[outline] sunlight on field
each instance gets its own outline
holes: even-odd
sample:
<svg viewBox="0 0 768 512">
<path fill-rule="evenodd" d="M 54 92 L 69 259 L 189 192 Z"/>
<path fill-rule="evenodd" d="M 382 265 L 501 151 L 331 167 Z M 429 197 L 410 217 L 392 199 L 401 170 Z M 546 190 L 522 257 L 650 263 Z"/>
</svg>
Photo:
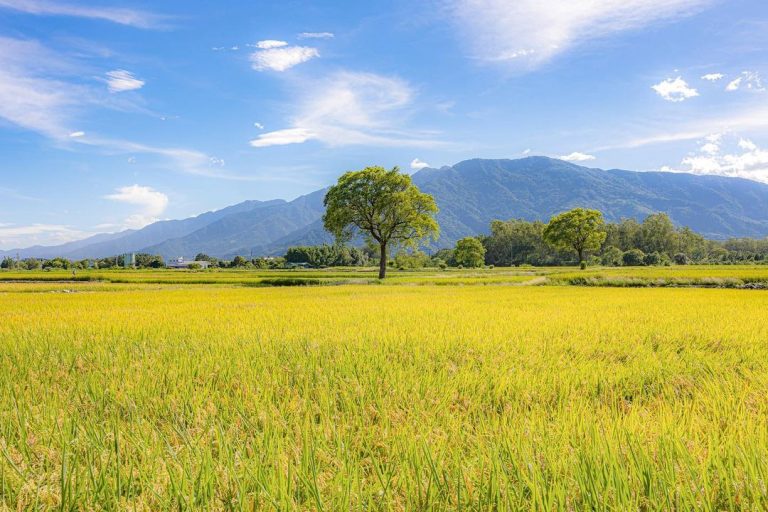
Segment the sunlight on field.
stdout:
<svg viewBox="0 0 768 512">
<path fill-rule="evenodd" d="M 768 451 L 768 325 L 765 321 L 768 294 L 757 291 L 669 289 L 357 286 L 271 289 L 140 285 L 99 287 L 87 282 L 68 288 L 44 283 L 36 292 L 20 284 L 7 285 L 0 297 L 0 507 L 125 508 L 148 510 L 187 508 L 238 509 L 417 510 L 465 507 L 481 509 L 724 509 L 765 507 Z"/>
</svg>

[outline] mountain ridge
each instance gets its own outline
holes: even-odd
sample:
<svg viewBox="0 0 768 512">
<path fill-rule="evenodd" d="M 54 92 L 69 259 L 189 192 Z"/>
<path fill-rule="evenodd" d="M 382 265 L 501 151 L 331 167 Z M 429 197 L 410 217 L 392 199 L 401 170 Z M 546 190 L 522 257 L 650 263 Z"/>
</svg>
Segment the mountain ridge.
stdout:
<svg viewBox="0 0 768 512">
<path fill-rule="evenodd" d="M 450 246 L 460 237 L 486 233 L 491 220 L 515 218 L 546 221 L 554 214 L 575 207 L 598 208 L 608 221 L 642 217 L 660 211 L 668 214 L 674 223 L 686 226 L 712 239 L 768 236 L 768 185 L 747 179 L 679 173 L 590 168 L 546 157 L 533 156 L 520 159 L 469 159 L 447 167 L 422 169 L 413 175 L 413 181 L 425 192 L 433 195 L 440 209 L 437 218 L 441 228 L 441 236 L 435 247 Z M 326 188 L 290 200 L 248 201 L 186 219 L 159 222 L 125 234 L 101 235 L 59 246 L 18 250 L 22 257 L 36 256 L 35 251 L 45 252 L 47 258 L 57 250 L 65 253 L 56 255 L 74 259 L 109 256 L 123 252 L 149 252 L 167 257 L 192 256 L 200 252 L 224 258 L 236 255 L 280 255 L 290 246 L 328 242 L 333 238 L 322 228 L 323 199 Z M 1 253 L 15 255 L 16 250 Z"/>
</svg>

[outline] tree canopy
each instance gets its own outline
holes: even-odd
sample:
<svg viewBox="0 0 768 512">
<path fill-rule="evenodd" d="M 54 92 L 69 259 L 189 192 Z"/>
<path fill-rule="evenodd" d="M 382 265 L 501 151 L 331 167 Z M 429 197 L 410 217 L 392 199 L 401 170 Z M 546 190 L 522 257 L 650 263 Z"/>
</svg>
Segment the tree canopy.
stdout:
<svg viewBox="0 0 768 512">
<path fill-rule="evenodd" d="M 580 263 L 584 261 L 585 252 L 599 250 L 607 235 L 602 214 L 596 210 L 577 208 L 553 217 L 545 228 L 543 234 L 546 242 L 557 249 L 566 250 L 572 250 L 576 252 Z"/>
<path fill-rule="evenodd" d="M 457 242 L 454 257 L 457 264 L 466 267 L 474 268 L 483 266 L 485 259 L 486 250 L 481 241 L 475 237 L 465 237 Z"/>
<path fill-rule="evenodd" d="M 438 209 L 432 196 L 421 192 L 408 175 L 400 172 L 399 168 L 395 167 L 389 170 L 376 166 L 357 171 L 350 171 L 341 176 L 336 184 L 329 189 L 324 199 L 326 211 L 323 217 L 324 226 L 341 243 L 348 241 L 357 235 L 362 235 L 369 241 L 378 245 L 380 250 L 379 278 L 383 279 L 386 275 L 387 257 L 389 246 L 416 247 L 427 238 L 437 238 L 439 227 L 434 217 Z"/>
</svg>

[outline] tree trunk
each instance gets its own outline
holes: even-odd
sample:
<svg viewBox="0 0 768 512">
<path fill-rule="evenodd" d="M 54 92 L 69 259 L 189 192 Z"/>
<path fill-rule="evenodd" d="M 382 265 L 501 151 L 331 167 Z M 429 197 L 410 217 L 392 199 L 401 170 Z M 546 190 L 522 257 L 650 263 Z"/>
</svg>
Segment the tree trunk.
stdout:
<svg viewBox="0 0 768 512">
<path fill-rule="evenodd" d="M 380 254 L 379 275 L 379 279 L 384 279 L 386 275 L 387 263 L 387 251 L 386 244 L 381 243 L 380 246 Z"/>
<path fill-rule="evenodd" d="M 584 260 L 583 255 L 584 251 L 583 249 L 578 249 L 579 266 Z"/>
</svg>

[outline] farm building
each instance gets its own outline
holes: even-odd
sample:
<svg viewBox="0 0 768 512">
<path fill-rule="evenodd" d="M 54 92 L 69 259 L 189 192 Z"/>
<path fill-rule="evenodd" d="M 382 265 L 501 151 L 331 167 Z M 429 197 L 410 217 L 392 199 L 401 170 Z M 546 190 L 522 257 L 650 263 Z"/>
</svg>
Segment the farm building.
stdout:
<svg viewBox="0 0 768 512">
<path fill-rule="evenodd" d="M 186 260 L 182 257 L 169 260 L 166 266 L 167 268 L 176 269 L 184 269 L 188 268 L 193 265 L 198 265 L 200 268 L 205 269 L 209 267 L 209 261 L 204 261 Z"/>
</svg>

